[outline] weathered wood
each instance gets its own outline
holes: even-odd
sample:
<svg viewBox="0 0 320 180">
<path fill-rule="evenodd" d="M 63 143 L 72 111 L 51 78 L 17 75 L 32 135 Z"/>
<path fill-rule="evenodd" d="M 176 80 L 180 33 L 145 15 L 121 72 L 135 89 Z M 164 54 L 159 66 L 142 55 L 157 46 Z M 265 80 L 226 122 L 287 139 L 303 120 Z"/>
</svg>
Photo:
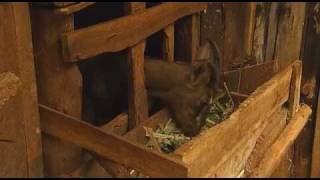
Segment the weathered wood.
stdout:
<svg viewBox="0 0 320 180">
<path fill-rule="evenodd" d="M 252 53 L 253 47 L 253 43 L 252 43 L 254 39 L 254 32 L 256 32 L 257 28 L 255 27 L 255 23 L 256 9 L 257 3 L 255 2 L 248 2 L 246 13 L 245 38 L 244 44 L 245 54 L 247 55 L 251 55 Z"/>
<path fill-rule="evenodd" d="M 65 64 L 62 59 L 61 50 L 59 40 L 61 33 L 67 32 L 73 30 L 73 19 L 72 15 L 66 16 L 57 16 L 50 10 L 44 10 L 39 8 L 31 7 L 31 13 L 32 27 L 35 62 L 37 74 L 37 81 L 39 97 L 39 102 L 60 111 L 78 118 L 81 118 L 82 96 L 82 78 L 77 65 Z M 70 143 L 58 139 L 49 135 L 43 134 L 43 147 L 45 176 L 56 177 L 60 174 L 68 173 L 80 166 L 82 162 L 82 149 Z"/>
<path fill-rule="evenodd" d="M 113 161 L 135 169 L 151 177 L 185 177 L 187 173 L 187 169 L 184 163 L 143 147 L 121 137 L 116 136 L 110 133 L 106 133 L 91 125 L 82 121 L 61 113 L 45 106 L 40 105 L 40 115 L 42 122 L 41 126 L 43 131 L 47 133 L 73 143 L 85 148 Z M 62 123 L 65 126 L 61 126 Z"/>
<path fill-rule="evenodd" d="M 145 84 L 144 67 L 144 59 L 145 43 L 146 42 L 142 41 L 134 46 L 129 48 L 128 51 L 129 76 L 129 91 L 128 97 L 129 101 L 128 118 L 128 128 L 131 129 L 140 123 L 148 118 L 148 106 L 147 93 Z M 146 6 L 144 2 L 131 2 L 126 5 L 127 7 L 126 14 L 131 15 L 144 11 Z"/>
<path fill-rule="evenodd" d="M 1 110 L 0 117 L 1 136 L 5 136 L 4 138 L 10 141 L 0 143 L 0 159 L 2 159 L 2 163 L 0 163 L 0 177 L 43 177 L 42 147 L 39 121 L 39 117 L 37 105 L 37 94 L 34 64 L 30 19 L 28 3 L 0 3 L 0 10 L 0 37 L 1 41 L 0 46 L 0 53 L 1 59 L 0 64 L 0 73 L 5 72 L 11 72 L 20 78 L 20 89 L 15 97 Z M 10 91 L 14 91 L 13 87 Z"/>
<path fill-rule="evenodd" d="M 263 157 L 264 154 L 268 149 L 274 142 L 282 132 L 286 125 L 287 114 L 288 110 L 284 108 L 279 109 L 281 110 L 275 112 L 271 117 L 270 115 L 269 121 L 266 127 L 261 134 L 258 139 L 254 149 L 252 153 L 249 157 L 246 163 L 245 168 L 245 176 L 248 177 L 249 175 L 255 167 L 257 167 L 259 163 Z"/>
<path fill-rule="evenodd" d="M 207 2 L 207 8 L 204 13 L 201 13 L 200 18 L 200 44 L 202 44 L 207 39 L 211 40 L 212 42 L 216 42 L 217 45 L 221 51 L 223 58 L 223 54 L 224 48 L 223 49 L 224 42 L 223 44 L 224 38 L 224 24 L 223 19 L 224 21 L 222 7 L 223 2 Z"/>
<path fill-rule="evenodd" d="M 289 93 L 289 101 L 288 99 L 289 107 L 289 118 L 291 119 L 297 111 L 299 107 L 300 103 L 300 89 L 301 83 L 302 69 L 302 65 L 301 61 L 295 61 L 297 62 L 292 65 L 293 68 L 291 81 Z"/>
<path fill-rule="evenodd" d="M 143 126 L 154 128 L 160 123 L 168 120 L 169 118 L 169 114 L 167 110 L 161 110 L 152 116 L 147 120 L 143 121 L 140 125 L 136 127 L 127 133 L 123 133 L 125 138 L 129 139 L 132 143 L 133 142 L 143 145 L 147 142 L 147 138 L 144 131 Z M 104 168 L 106 170 L 114 177 L 129 177 L 129 173 L 128 169 L 123 166 L 106 159 L 100 156 L 96 155 L 94 155 L 95 157 L 98 161 Z M 120 134 L 119 131 L 114 131 L 114 127 L 113 124 L 116 124 L 123 127 L 122 129 L 127 126 L 127 120 L 126 122 L 122 121 L 121 122 L 119 118 L 116 118 L 106 125 L 108 125 L 101 128 L 103 131 L 108 132 L 112 132 L 118 135 Z"/>
<path fill-rule="evenodd" d="M 128 117 L 127 113 L 121 113 L 111 121 L 108 123 L 100 127 L 103 130 L 105 130 L 112 133 L 119 135 L 124 135 L 128 130 Z"/>
<path fill-rule="evenodd" d="M 269 149 L 265 154 L 259 165 L 256 169 L 254 169 L 252 174 L 251 177 L 266 177 L 264 178 L 270 177 L 273 171 L 277 166 L 280 163 L 281 159 L 286 153 L 303 128 L 307 121 L 311 113 L 311 111 L 310 107 L 306 105 L 302 105 L 284 130 L 276 141 Z"/>
<path fill-rule="evenodd" d="M 62 7 L 68 6 L 74 4 L 78 3 L 76 2 L 32 2 L 32 5 L 36 5 L 47 6 L 53 6 L 57 8 Z"/>
<path fill-rule="evenodd" d="M 176 153 L 180 155 L 189 168 L 188 176 L 193 177 L 198 177 L 207 174 L 207 176 L 211 176 L 215 175 L 219 177 L 223 176 L 228 173 L 228 176 L 235 176 L 239 173 L 231 170 L 223 169 L 220 175 L 219 169 L 222 165 L 226 168 L 235 166 L 227 163 L 233 163 L 241 166 L 244 159 L 240 161 L 236 161 L 237 157 L 237 150 L 242 147 L 246 147 L 247 152 L 253 150 L 248 145 L 254 145 L 262 126 L 269 116 L 287 100 L 292 68 L 290 67 L 276 75 L 270 80 L 261 86 L 250 95 L 228 119 L 210 129 L 210 131 L 199 135 L 179 148 Z M 234 133 L 228 133 L 232 131 Z M 244 152 L 238 152 L 243 154 Z"/>
<path fill-rule="evenodd" d="M 163 58 L 170 62 L 173 62 L 174 60 L 174 24 L 171 24 L 163 30 L 164 34 L 163 45 Z"/>
<path fill-rule="evenodd" d="M 223 60 L 224 58 L 222 69 L 224 71 L 230 70 L 233 63 L 237 61 L 238 62 L 247 55 L 251 55 L 247 53 L 250 42 L 248 42 L 249 36 L 248 38 L 248 33 L 251 31 L 249 27 L 252 22 L 249 21 L 250 19 L 248 15 L 249 3 L 233 2 L 231 3 L 223 3 L 224 21 L 225 25 L 224 32 L 224 44 L 223 48 L 225 52 Z"/>
<path fill-rule="evenodd" d="M 18 91 L 18 90 L 21 86 L 21 82 L 19 78 L 14 74 L 10 72 L 5 72 L 7 73 L 1 73 L 0 76 L 0 109 L 4 106 L 6 102 L 17 95 Z"/>
<path fill-rule="evenodd" d="M 276 40 L 275 55 L 274 59 L 279 60 L 279 64 L 282 69 L 287 66 L 300 57 L 300 53 L 304 24 L 305 10 L 306 2 L 296 2 L 290 3 L 286 2 L 281 4 L 280 5 L 280 15 L 279 19 L 277 39 Z M 290 49 L 290 51 L 287 50 Z"/>
<path fill-rule="evenodd" d="M 58 15 L 69 15 L 84 9 L 96 3 L 94 2 L 80 2 L 78 3 L 72 4 L 68 6 L 56 9 L 55 11 L 54 9 L 54 13 Z"/>
<path fill-rule="evenodd" d="M 277 61 L 269 61 L 271 62 L 267 62 L 257 65 L 250 66 L 242 68 L 240 83 L 240 92 L 245 94 L 249 94 L 253 92 L 256 88 L 264 83 L 268 80 L 274 75 L 278 72 L 278 65 Z M 240 70 L 235 70 L 231 71 L 228 71 L 223 73 L 222 78 L 227 84 L 229 90 L 232 91 L 237 91 L 239 80 L 240 75 L 239 77 Z"/>
<path fill-rule="evenodd" d="M 65 61 L 73 61 L 82 60 L 106 52 L 115 52 L 123 50 L 134 45 L 147 38 L 147 37 L 171 24 L 178 19 L 184 16 L 189 15 L 204 9 L 205 7 L 205 3 L 195 3 L 191 2 L 183 3 L 177 3 L 174 2 L 170 3 L 164 3 L 155 7 L 149 8 L 142 12 L 127 16 L 85 28 L 77 30 L 73 32 L 62 34 L 62 49 Z"/>
<path fill-rule="evenodd" d="M 318 101 L 316 113 L 314 133 L 313 148 L 312 153 L 312 157 L 311 174 L 311 178 L 319 178 L 320 176 L 320 97 L 319 99 L 320 91 L 319 89 Z"/>
<path fill-rule="evenodd" d="M 271 2 L 269 14 L 268 21 L 268 27 L 266 44 L 265 55 L 265 61 L 273 60 L 274 58 L 274 53 L 275 49 L 276 39 L 278 24 L 278 13 L 279 2 Z"/>
<path fill-rule="evenodd" d="M 252 55 L 255 59 L 258 65 L 264 62 L 265 56 L 265 43 L 266 45 L 265 39 L 267 31 L 266 32 L 267 20 L 267 3 L 265 2 L 257 2 L 256 5 L 257 6 L 256 8 L 255 25 L 252 46 Z"/>
</svg>

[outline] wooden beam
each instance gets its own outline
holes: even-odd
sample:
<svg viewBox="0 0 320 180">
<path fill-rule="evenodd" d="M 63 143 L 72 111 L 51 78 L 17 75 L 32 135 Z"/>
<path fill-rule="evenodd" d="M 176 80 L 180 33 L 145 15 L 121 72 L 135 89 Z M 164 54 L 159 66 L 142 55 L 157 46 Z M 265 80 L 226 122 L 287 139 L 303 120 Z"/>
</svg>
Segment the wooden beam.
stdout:
<svg viewBox="0 0 320 180">
<path fill-rule="evenodd" d="M 276 43 L 276 39 L 278 24 L 278 18 L 277 14 L 279 5 L 279 2 L 271 2 L 268 20 L 268 25 L 266 45 L 265 54 L 265 61 L 269 61 L 274 59 L 275 47 Z"/>
<path fill-rule="evenodd" d="M 295 2 L 291 3 L 285 2 L 279 5 L 280 11 L 281 11 L 278 24 L 278 32 L 276 42 L 275 51 L 275 55 L 274 59 L 279 60 L 279 64 L 281 68 L 286 67 L 294 61 L 300 58 L 301 45 L 304 26 L 305 12 L 306 2 Z M 290 49 L 290 52 L 287 50 Z"/>
<path fill-rule="evenodd" d="M 237 151 L 241 146 L 246 147 L 247 152 L 252 150 L 249 145 L 254 145 L 260 130 L 263 126 L 262 125 L 273 112 L 284 104 L 288 99 L 289 94 L 288 93 L 292 70 L 290 66 L 287 69 L 281 72 L 276 75 L 253 92 L 239 107 L 230 117 L 207 132 L 194 138 L 191 142 L 184 145 L 175 152 L 179 154 L 190 169 L 188 175 L 191 177 L 198 177 L 201 175 L 208 174 L 208 177 L 216 174 L 218 178 L 224 175 L 227 171 L 229 175 L 237 176 L 238 172 L 234 171 L 229 167 L 235 167 L 229 163 L 236 163 L 240 166 L 245 159 L 238 161 Z M 223 165 L 226 169 L 222 169 L 224 173 L 219 174 L 219 168 Z M 246 152 L 238 152 L 242 154 Z M 230 168 L 228 172 L 226 168 Z"/>
<path fill-rule="evenodd" d="M 0 146 L 1 151 L 0 156 L 2 163 L 0 163 L 0 177 L 43 177 L 43 170 L 42 147 L 38 109 L 38 97 L 36 80 L 35 76 L 33 46 L 30 20 L 29 7 L 29 3 L 16 3 L 8 2 L 0 4 L 0 37 L 1 41 L 0 50 L 0 73 L 6 72 L 10 72 L 19 77 L 20 85 L 19 90 L 16 95 L 11 101 L 7 101 L 5 106 L 1 107 L 0 120 L 0 128 L 1 136 L 9 140 L 14 143 L 1 143 Z M 6 92 L 6 96 L 12 96 L 15 90 L 15 86 L 11 86 L 10 90 Z"/>
<path fill-rule="evenodd" d="M 31 7 L 32 31 L 35 61 L 37 76 L 37 83 L 39 98 L 38 97 L 39 102 L 60 111 L 78 118 L 81 118 L 82 100 L 82 76 L 77 65 L 63 63 L 61 52 L 61 47 L 59 41 L 61 33 L 72 31 L 74 23 L 72 15 L 62 16 L 58 16 L 51 11 L 46 9 Z M 83 150 L 69 142 L 65 142 L 59 139 L 43 133 L 43 146 L 44 164 L 45 176 L 53 177 L 57 177 L 61 174 L 69 173 L 80 166 L 83 161 Z"/>
<path fill-rule="evenodd" d="M 270 177 L 273 171 L 279 164 L 282 158 L 287 152 L 290 147 L 301 131 L 306 123 L 311 113 L 311 111 L 310 107 L 306 105 L 302 105 L 297 112 L 288 125 L 276 141 L 265 154 L 259 165 L 256 169 L 254 169 L 252 174 L 251 177 L 262 178 L 266 178 Z"/>
<path fill-rule="evenodd" d="M 202 10 L 205 8 L 205 3 L 193 2 L 180 3 L 174 2 L 169 2 L 148 9 L 140 13 L 123 17 L 110 21 L 85 28 L 77 30 L 73 32 L 66 33 L 62 35 L 62 49 L 65 61 L 73 62 L 78 60 L 82 60 L 106 52 L 115 52 L 123 50 L 136 44 L 158 31 L 173 23 L 178 19 L 187 15 L 189 15 Z"/>
<path fill-rule="evenodd" d="M 121 113 L 108 123 L 100 127 L 103 130 L 119 135 L 124 135 L 128 130 L 128 117 L 127 113 Z"/>
<path fill-rule="evenodd" d="M 320 88 L 319 90 L 318 101 L 317 106 L 315 122 L 314 135 L 313 145 L 312 156 L 311 174 L 311 178 L 319 178 L 320 176 L 320 95 Z"/>
<path fill-rule="evenodd" d="M 163 58 L 170 62 L 174 62 L 174 33 L 175 29 L 174 28 L 174 24 L 172 24 L 168 26 L 162 31 L 164 32 L 163 47 Z"/>
<path fill-rule="evenodd" d="M 140 123 L 148 118 L 148 107 L 147 92 L 145 84 L 144 61 L 145 41 L 142 41 L 128 49 L 128 53 L 129 75 L 129 91 L 128 97 L 129 101 L 128 112 L 128 128 L 131 129 Z M 125 9 L 127 15 L 132 15 L 144 11 L 146 6 L 145 2 L 131 2 L 126 5 L 126 11 Z"/>
<path fill-rule="evenodd" d="M 262 159 L 265 153 L 268 149 L 275 141 L 281 133 L 286 126 L 286 123 L 288 111 L 286 108 L 281 108 L 281 109 L 271 116 L 270 115 L 269 121 L 262 133 L 259 137 L 252 153 L 248 159 L 245 166 L 245 177 L 249 177 L 255 167 L 256 168 L 259 164 L 259 163 Z"/>
<path fill-rule="evenodd" d="M 242 70 L 241 75 L 241 79 L 239 79 L 240 75 L 240 70 L 236 70 L 224 72 L 223 75 L 222 79 L 226 82 L 229 90 L 232 91 L 237 91 L 238 85 L 240 82 L 240 92 L 245 94 L 249 94 L 253 92 L 256 88 L 264 83 L 268 80 L 274 75 L 278 72 L 278 65 L 277 61 L 268 61 L 270 62 L 262 63 L 262 64 L 245 67 Z"/>
<path fill-rule="evenodd" d="M 13 73 L 9 72 L 5 73 L 1 73 L 0 76 L 0 111 L 3 105 L 4 106 L 6 102 L 17 95 L 18 90 L 21 86 L 21 82 L 19 78 Z"/>
<path fill-rule="evenodd" d="M 68 6 L 59 8 L 55 10 L 54 11 L 55 14 L 60 15 L 69 15 L 82 10 L 90 6 L 95 4 L 95 2 L 80 2 L 78 3 L 72 4 Z"/>
<path fill-rule="evenodd" d="M 118 163 L 135 169 L 151 177 L 185 177 L 187 173 L 187 169 L 185 164 L 167 156 L 148 149 L 123 138 L 103 131 L 89 124 L 82 121 L 61 113 L 45 106 L 39 105 L 41 121 L 41 127 L 44 132 L 73 143 L 84 148 L 94 152 L 106 158 Z"/>
<path fill-rule="evenodd" d="M 200 18 L 199 14 L 193 14 L 193 15 L 185 17 L 175 23 L 176 28 L 175 39 L 175 59 L 177 60 L 184 61 L 189 63 L 193 63 L 196 57 L 196 53 L 200 44 Z"/>
<path fill-rule="evenodd" d="M 297 62 L 293 64 L 293 68 L 291 81 L 289 93 L 289 101 L 288 99 L 289 107 L 289 118 L 291 119 L 298 110 L 300 105 L 300 91 L 302 72 L 302 62 L 300 61 L 295 61 Z"/>
<path fill-rule="evenodd" d="M 253 31 L 251 31 L 252 27 L 251 26 L 252 22 L 249 22 L 251 15 L 247 12 L 251 9 L 250 6 L 250 2 L 243 3 L 241 2 L 229 2 L 227 3 L 223 3 L 224 21 L 224 41 L 223 48 L 225 52 L 224 53 L 223 61 L 222 70 L 225 71 L 231 70 L 232 64 L 235 62 L 240 62 L 248 54 L 246 54 L 252 46 L 248 40 L 253 39 L 247 35 Z"/>
</svg>

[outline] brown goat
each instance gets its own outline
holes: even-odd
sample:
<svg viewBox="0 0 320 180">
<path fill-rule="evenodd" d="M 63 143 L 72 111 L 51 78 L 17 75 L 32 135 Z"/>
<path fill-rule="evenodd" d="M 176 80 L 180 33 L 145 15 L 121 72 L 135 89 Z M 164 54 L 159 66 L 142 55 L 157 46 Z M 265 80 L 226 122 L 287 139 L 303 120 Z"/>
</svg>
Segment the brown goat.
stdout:
<svg viewBox="0 0 320 180">
<path fill-rule="evenodd" d="M 171 63 L 161 60 L 147 59 L 145 63 L 145 69 L 146 85 L 148 89 L 148 93 L 152 96 L 162 99 L 167 105 L 175 121 L 185 135 L 190 136 L 194 136 L 198 134 L 201 128 L 205 123 L 205 119 L 208 109 L 208 104 L 218 85 L 221 55 L 216 45 L 207 41 L 204 45 L 200 47 L 197 54 L 195 63 L 193 65 L 185 63 Z"/>
<path fill-rule="evenodd" d="M 174 119 L 185 135 L 189 136 L 193 136 L 199 133 L 200 129 L 204 125 L 206 113 L 208 109 L 208 103 L 218 85 L 220 64 L 220 55 L 216 45 L 207 41 L 204 45 L 200 47 L 197 53 L 195 63 L 191 64 L 179 62 L 171 63 L 163 60 L 146 58 L 145 63 L 145 69 L 146 85 L 150 96 L 159 98 L 166 103 Z M 85 88 L 84 91 L 84 119 L 95 125 L 101 125 L 106 123 L 106 117 L 112 118 L 112 114 L 116 114 L 127 108 L 126 103 L 122 106 L 119 103 L 120 99 L 127 100 L 127 85 L 128 81 L 127 74 L 125 56 L 120 54 L 112 56 L 104 56 L 96 57 L 95 61 L 90 61 L 81 67 L 87 67 L 92 66 L 87 71 L 83 68 Z"/>
</svg>

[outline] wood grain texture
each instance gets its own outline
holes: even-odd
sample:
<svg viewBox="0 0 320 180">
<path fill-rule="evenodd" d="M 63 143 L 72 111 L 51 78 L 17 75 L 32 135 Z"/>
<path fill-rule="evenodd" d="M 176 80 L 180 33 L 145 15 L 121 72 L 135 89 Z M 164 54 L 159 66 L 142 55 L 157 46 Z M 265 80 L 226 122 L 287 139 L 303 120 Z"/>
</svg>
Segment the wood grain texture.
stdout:
<svg viewBox="0 0 320 180">
<path fill-rule="evenodd" d="M 188 176 L 193 177 L 198 177 L 207 174 L 208 177 L 212 176 L 223 177 L 227 173 L 228 177 L 237 175 L 235 171 L 223 169 L 222 173 L 220 175 L 218 171 L 222 164 L 225 167 L 235 167 L 224 163 L 238 163 L 239 167 L 244 160 L 236 161 L 237 157 L 237 150 L 241 146 L 246 147 L 246 151 L 242 153 L 252 150 L 249 145 L 254 145 L 255 142 L 264 123 L 268 117 L 288 99 L 288 93 L 292 69 L 290 66 L 287 69 L 279 73 L 252 93 L 227 120 L 216 126 L 211 130 L 196 137 L 191 141 L 186 143 L 175 152 L 180 155 L 190 169 Z M 231 131 L 234 133 L 227 133 Z M 209 156 L 212 158 L 207 158 Z"/>
<path fill-rule="evenodd" d="M 148 149 L 140 145 L 138 145 L 126 139 L 100 130 L 89 124 L 82 121 L 61 113 L 45 106 L 40 105 L 40 116 L 42 120 L 41 128 L 47 133 L 68 141 L 83 147 L 117 163 L 133 168 L 151 177 L 185 177 L 187 173 L 187 169 L 183 163 L 159 153 Z M 64 123 L 64 126 L 59 125 Z"/>
<path fill-rule="evenodd" d="M 129 101 L 128 118 L 128 127 L 130 130 L 148 118 L 148 109 L 147 92 L 145 82 L 144 63 L 145 41 L 142 41 L 137 44 L 133 46 L 128 49 L 128 54 L 129 76 L 129 91 L 128 97 Z M 144 11 L 146 6 L 145 2 L 132 2 L 126 4 L 126 15 L 132 15 Z"/>
<path fill-rule="evenodd" d="M 55 14 L 60 15 L 69 15 L 75 13 L 88 7 L 96 3 L 94 2 L 81 2 L 73 4 L 72 4 L 68 6 L 59 8 L 55 10 L 54 11 Z"/>
<path fill-rule="evenodd" d="M 254 170 L 253 169 L 253 173 L 251 177 L 266 177 L 264 178 L 270 177 L 274 169 L 278 166 L 281 161 L 281 159 L 286 153 L 303 128 L 307 121 L 311 113 L 311 111 L 310 107 L 306 105 L 302 105 L 284 130 L 276 141 L 265 154 L 258 167 Z"/>
<path fill-rule="evenodd" d="M 82 60 L 106 52 L 115 52 L 123 50 L 136 44 L 153 34 L 171 24 L 178 19 L 187 15 L 189 15 L 202 10 L 205 8 L 205 3 L 195 3 L 191 2 L 183 3 L 169 2 L 171 3 L 165 3 L 148 9 L 140 13 L 137 13 L 133 15 L 123 17 L 103 23 L 77 30 L 73 32 L 62 34 L 62 43 L 64 58 L 65 61 L 73 61 Z"/>
<path fill-rule="evenodd" d="M 246 161 L 245 170 L 245 177 L 249 177 L 250 173 L 252 173 L 253 169 L 257 167 L 262 159 L 265 153 L 278 137 L 286 126 L 286 123 L 288 111 L 286 108 L 281 108 L 281 109 L 277 111 L 271 116 L 270 115 L 269 121 L 262 133 L 259 137 L 257 141 L 254 149 L 252 153 L 249 157 L 247 163 Z"/>
<path fill-rule="evenodd" d="M 31 7 L 31 13 L 32 27 L 34 51 L 37 79 L 39 102 L 55 109 L 59 111 L 73 116 L 79 118 L 81 117 L 82 97 L 82 77 L 77 65 L 65 64 L 62 59 L 61 49 L 59 41 L 61 33 L 69 32 L 73 30 L 73 16 L 58 16 L 51 12 L 53 11 Z M 82 156 L 82 149 L 72 144 L 46 134 L 43 134 L 44 167 L 45 171 L 45 176 L 56 177 L 62 174 L 68 173 L 79 167 L 83 161 Z"/>
<path fill-rule="evenodd" d="M 261 85 L 267 81 L 278 72 L 278 62 L 276 61 L 269 61 L 271 62 L 266 62 L 258 65 L 254 65 L 246 67 L 243 68 L 241 73 L 240 86 L 240 92 L 245 94 L 249 94 L 253 92 L 257 87 Z M 237 91 L 240 75 L 240 70 L 235 70 L 231 71 L 227 71 L 223 73 L 222 78 L 227 84 L 229 90 L 232 91 Z"/>
<path fill-rule="evenodd" d="M 17 95 L 18 91 L 21 86 L 21 82 L 19 78 L 14 74 L 10 72 L 0 73 L 0 109 L 4 106 L 6 102 Z"/>
<path fill-rule="evenodd" d="M 315 124 L 315 128 L 313 144 L 312 158 L 311 173 L 311 178 L 319 178 L 320 176 L 320 99 L 318 95 L 318 101 L 316 113 Z M 320 95 L 320 91 L 319 89 L 319 93 Z"/>
<path fill-rule="evenodd" d="M 174 60 L 174 33 L 175 29 L 174 28 L 174 24 L 172 24 L 168 26 L 163 30 L 164 37 L 163 38 L 163 58 L 170 62 L 173 62 Z"/>
<path fill-rule="evenodd" d="M 28 3 L 0 3 L 0 18 L 2 19 L 0 23 L 0 39 L 3 41 L 0 44 L 0 54 L 1 58 L 0 72 L 11 72 L 18 76 L 21 84 L 20 89 L 14 99 L 10 100 L 6 106 L 1 110 L 0 117 L 1 136 L 4 136 L 4 139 L 8 139 L 11 143 L 2 142 L 0 145 L 0 157 L 3 161 L 0 164 L 0 177 L 43 177 L 42 147 L 39 121 L 39 117 L 37 105 L 37 92 L 34 65 L 34 60 Z"/>
</svg>

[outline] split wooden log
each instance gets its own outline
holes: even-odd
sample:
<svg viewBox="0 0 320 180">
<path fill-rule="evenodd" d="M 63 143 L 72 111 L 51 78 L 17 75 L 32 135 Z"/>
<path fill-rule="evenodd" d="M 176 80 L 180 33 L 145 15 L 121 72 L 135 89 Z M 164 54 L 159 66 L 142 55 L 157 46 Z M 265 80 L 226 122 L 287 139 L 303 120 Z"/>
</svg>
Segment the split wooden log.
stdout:
<svg viewBox="0 0 320 180">
<path fill-rule="evenodd" d="M 68 6 L 59 8 L 55 10 L 54 11 L 55 14 L 60 15 L 69 15 L 84 9 L 90 6 L 95 4 L 95 2 L 80 2 L 78 3 L 72 4 Z"/>
<path fill-rule="evenodd" d="M 73 143 L 79 146 L 94 152 L 103 157 L 112 161 L 132 168 L 152 177 L 185 177 L 187 174 L 187 168 L 183 162 L 148 149 L 142 146 L 125 139 L 103 131 L 89 124 L 82 121 L 61 113 L 45 106 L 40 105 L 40 115 L 42 122 L 41 126 L 43 131 L 49 134 Z"/>
<path fill-rule="evenodd" d="M 148 9 L 140 13 L 123 17 L 110 21 L 74 31 L 62 35 L 62 48 L 64 59 L 65 61 L 72 62 L 85 59 L 106 52 L 115 52 L 123 50 L 136 44 L 145 39 L 154 33 L 166 27 L 182 17 L 202 10 L 206 7 L 206 3 L 193 2 L 181 3 L 173 2 L 169 2 Z"/>
<path fill-rule="evenodd" d="M 302 105 L 299 109 L 298 111 L 290 121 L 290 122 L 282 133 L 276 141 L 265 154 L 263 158 L 257 168 L 254 169 L 252 174 L 251 177 L 253 177 L 262 178 L 262 177 L 266 178 L 270 177 L 275 169 L 279 164 L 284 155 L 286 154 L 288 150 L 303 128 L 307 121 L 311 113 L 311 111 L 310 107 L 306 105 Z"/>
</svg>

